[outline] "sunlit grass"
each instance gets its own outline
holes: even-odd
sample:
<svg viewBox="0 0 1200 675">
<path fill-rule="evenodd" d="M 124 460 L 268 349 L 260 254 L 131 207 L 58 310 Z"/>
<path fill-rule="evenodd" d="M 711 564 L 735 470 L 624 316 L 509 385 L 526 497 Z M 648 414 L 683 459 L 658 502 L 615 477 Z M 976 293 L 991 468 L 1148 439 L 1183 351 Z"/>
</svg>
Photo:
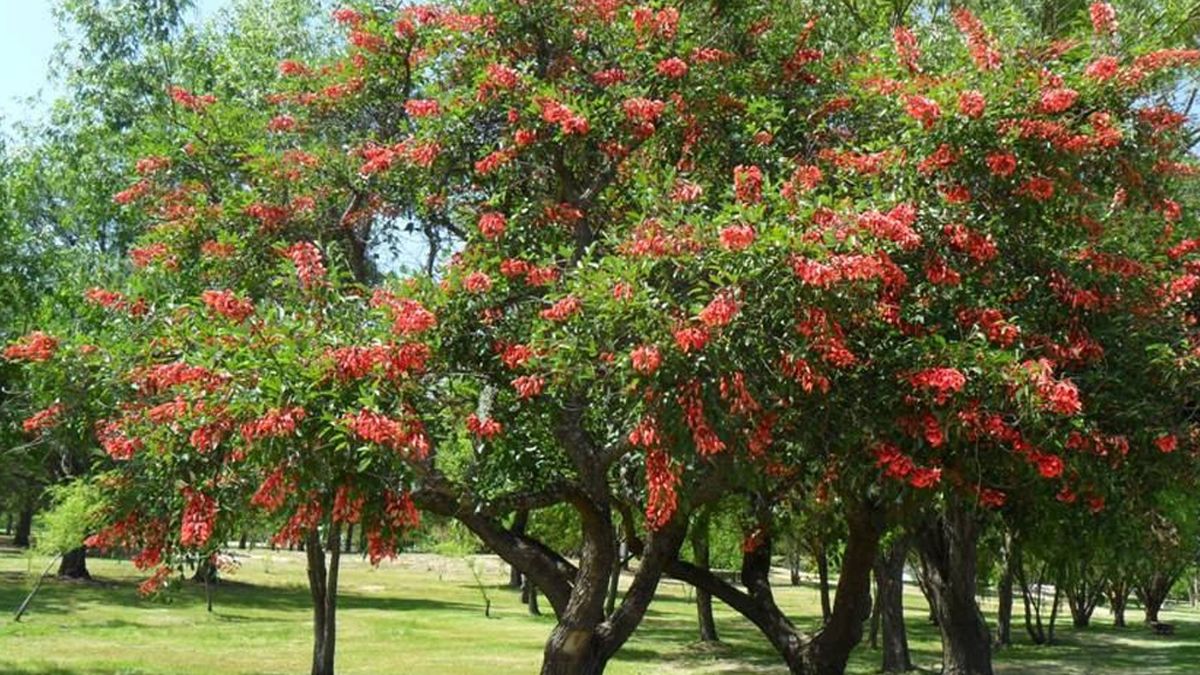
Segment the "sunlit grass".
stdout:
<svg viewBox="0 0 1200 675">
<path fill-rule="evenodd" d="M 240 570 L 216 589 L 214 613 L 205 612 L 203 587 L 189 582 L 165 602 L 140 599 L 134 589 L 142 577 L 127 561 L 90 560 L 97 584 L 48 581 L 20 624 L 12 623 L 11 614 L 48 561 L 3 548 L 0 559 L 0 673 L 53 674 L 299 673 L 308 670 L 311 632 L 303 553 L 256 551 L 245 559 Z M 508 569 L 488 556 L 477 559 L 492 607 L 490 619 L 484 616 L 484 601 L 466 560 L 428 555 L 406 555 L 375 570 L 357 556 L 345 557 L 339 615 L 338 670 L 343 673 L 439 673 L 495 675 L 536 672 L 544 638 L 554 622 L 544 601 L 545 617 L 529 617 L 515 592 L 504 587 Z M 1177 628 L 1174 637 L 1156 637 L 1140 625 L 1115 631 L 1101 608 L 1091 629 L 1074 632 L 1067 618 L 1059 628 L 1060 644 L 1044 648 L 1029 645 L 1018 622 L 1013 633 L 1022 643 L 997 655 L 997 671 L 1011 675 L 1141 673 L 1164 675 L 1196 673 L 1200 663 L 1200 625 L 1194 612 L 1177 609 L 1163 616 Z M 718 605 L 718 624 L 724 644 L 714 647 L 696 645 L 693 596 L 685 586 L 670 580 L 664 584 L 645 622 L 609 668 L 611 673 L 785 673 L 769 647 L 749 623 Z M 928 625 L 922 598 L 914 593 L 907 596 L 908 621 L 915 662 L 927 670 L 936 670 L 940 659 L 936 632 Z M 814 588 L 785 586 L 782 579 L 777 598 L 800 626 L 813 626 L 820 614 Z M 849 673 L 875 673 L 880 655 L 864 646 L 855 651 Z M 1131 624 L 1140 617 L 1130 608 Z"/>
</svg>

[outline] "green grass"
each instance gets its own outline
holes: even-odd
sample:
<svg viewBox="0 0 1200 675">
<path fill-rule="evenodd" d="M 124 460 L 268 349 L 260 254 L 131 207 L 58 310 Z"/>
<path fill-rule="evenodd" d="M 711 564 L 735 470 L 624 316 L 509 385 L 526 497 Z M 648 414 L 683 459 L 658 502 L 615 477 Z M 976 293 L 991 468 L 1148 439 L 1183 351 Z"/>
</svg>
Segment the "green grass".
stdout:
<svg viewBox="0 0 1200 675">
<path fill-rule="evenodd" d="M 0 551 L 0 673 L 31 675 L 225 673 L 305 673 L 310 650 L 310 617 L 302 553 L 256 551 L 216 592 L 214 613 L 205 612 L 203 586 L 188 583 L 167 602 L 139 599 L 135 589 L 141 576 L 127 561 L 90 560 L 97 584 L 47 581 L 22 622 L 12 623 L 11 615 L 48 561 L 7 548 Z M 483 616 L 483 600 L 465 560 L 427 555 L 406 555 L 375 570 L 355 555 L 344 559 L 339 617 L 338 664 L 340 673 L 440 673 L 493 675 L 536 672 L 544 639 L 553 624 L 552 618 L 527 616 L 517 594 L 503 587 L 507 569 L 490 557 L 479 557 L 492 603 L 492 619 Z M 1008 675 L 1136 673 L 1154 675 L 1192 674 L 1200 667 L 1200 614 L 1182 610 L 1168 611 L 1163 618 L 1176 624 L 1176 636 L 1158 638 L 1139 625 L 1115 631 L 1102 608 L 1093 627 L 1082 632 L 1060 625 L 1060 644 L 1042 648 L 1023 642 L 997 655 L 997 671 Z M 746 621 L 719 605 L 717 619 L 723 644 L 714 648 L 696 645 L 694 610 L 689 589 L 670 581 L 665 582 L 643 625 L 611 664 L 610 673 L 784 673 L 769 646 Z M 912 593 L 906 600 L 914 661 L 926 671 L 936 671 L 940 660 L 937 634 L 926 622 L 922 597 Z M 779 600 L 799 625 L 812 626 L 820 613 L 814 588 L 779 586 Z M 879 654 L 863 646 L 855 651 L 849 672 L 862 674 L 876 672 Z"/>
</svg>

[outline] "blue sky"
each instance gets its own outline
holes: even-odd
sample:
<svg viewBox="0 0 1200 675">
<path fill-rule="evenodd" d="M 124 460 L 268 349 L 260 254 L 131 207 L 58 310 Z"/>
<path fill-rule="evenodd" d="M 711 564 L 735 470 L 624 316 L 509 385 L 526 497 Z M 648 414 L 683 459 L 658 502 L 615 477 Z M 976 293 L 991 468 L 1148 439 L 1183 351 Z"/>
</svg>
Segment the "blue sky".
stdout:
<svg viewBox="0 0 1200 675">
<path fill-rule="evenodd" d="M 27 120 L 40 113 L 42 108 L 27 106 L 19 100 L 42 92 L 44 100 L 51 93 L 46 82 L 49 61 L 53 48 L 60 38 L 51 11 L 55 0 L 0 0 L 0 64 L 4 65 L 0 73 L 0 129 L 7 127 L 12 121 Z M 194 15 L 198 17 L 210 16 L 221 7 L 229 4 L 229 0 L 197 0 Z"/>
</svg>

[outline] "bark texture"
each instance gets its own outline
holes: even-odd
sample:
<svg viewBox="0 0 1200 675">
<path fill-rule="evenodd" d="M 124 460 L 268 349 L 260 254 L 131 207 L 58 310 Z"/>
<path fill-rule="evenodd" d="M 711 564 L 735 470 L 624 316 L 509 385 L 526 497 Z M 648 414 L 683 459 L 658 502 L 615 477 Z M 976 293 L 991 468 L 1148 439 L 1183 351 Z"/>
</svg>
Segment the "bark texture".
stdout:
<svg viewBox="0 0 1200 675">
<path fill-rule="evenodd" d="M 961 502 L 950 501 L 943 511 L 924 527 L 918 536 L 917 545 L 928 575 L 927 581 L 942 638 L 944 675 L 992 675 L 991 644 L 988 628 L 976 601 L 977 542 L 979 527 L 972 512 Z"/>
</svg>

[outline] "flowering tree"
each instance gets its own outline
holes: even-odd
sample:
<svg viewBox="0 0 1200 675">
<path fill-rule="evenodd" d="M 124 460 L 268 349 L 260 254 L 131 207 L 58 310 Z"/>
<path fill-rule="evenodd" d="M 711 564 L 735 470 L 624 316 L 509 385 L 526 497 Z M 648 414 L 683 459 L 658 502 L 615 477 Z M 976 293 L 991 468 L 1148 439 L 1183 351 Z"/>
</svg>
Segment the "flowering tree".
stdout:
<svg viewBox="0 0 1200 675">
<path fill-rule="evenodd" d="M 283 62 L 284 82 L 268 115 L 176 87 L 171 95 L 197 137 L 178 156 L 146 158 L 138 181 L 116 198 L 158 220 L 131 257 L 139 270 L 124 292 L 96 288 L 88 298 L 105 311 L 105 330 L 48 347 L 45 335 L 14 344 L 10 359 L 75 360 L 95 372 L 118 400 L 95 433 L 114 465 L 98 479 L 111 495 L 112 524 L 93 544 L 137 543 L 141 565 L 210 554 L 237 520 L 265 512 L 279 519 L 278 541 L 306 541 L 316 629 L 313 673 L 332 672 L 338 559 L 321 551 L 344 523 L 363 523 L 374 560 L 390 554 L 419 507 L 457 517 L 544 591 L 559 618 L 545 649 L 544 673 L 598 673 L 640 622 L 663 572 L 704 584 L 759 625 L 795 672 L 840 672 L 861 634 L 885 502 L 922 512 L 916 541 L 930 571 L 948 673 L 990 673 L 987 631 L 973 599 L 979 512 L 1027 503 L 1098 512 L 1126 487 L 1125 466 L 1145 480 L 1171 481 L 1191 468 L 1194 434 L 1181 403 L 1193 382 L 1192 293 L 1199 282 L 1193 224 L 1173 197 L 1194 168 L 1182 160 L 1180 115 L 1144 101 L 1200 52 L 1167 49 L 1128 54 L 1108 5 L 1095 4 L 1086 38 L 1012 48 L 966 9 L 924 17 L 938 32 L 895 27 L 890 36 L 867 35 L 868 50 L 839 46 L 838 19 L 739 2 L 678 8 L 605 1 L 535 4 L 516 0 L 334 13 L 350 34 L 348 57 L 328 66 Z M 799 635 L 773 601 L 768 583 L 771 499 L 801 485 L 842 504 L 849 538 L 831 622 L 812 638 Z M 676 560 L 690 513 L 731 491 L 757 493 L 756 524 L 745 541 L 744 593 Z M 438 279 L 417 278 L 375 291 L 370 242 L 398 224 L 462 244 Z M 580 513 L 583 545 L 578 565 L 500 523 L 505 512 L 563 501 Z M 617 549 L 617 516 L 643 557 L 629 592 L 611 613 L 603 606 Z"/>
</svg>

